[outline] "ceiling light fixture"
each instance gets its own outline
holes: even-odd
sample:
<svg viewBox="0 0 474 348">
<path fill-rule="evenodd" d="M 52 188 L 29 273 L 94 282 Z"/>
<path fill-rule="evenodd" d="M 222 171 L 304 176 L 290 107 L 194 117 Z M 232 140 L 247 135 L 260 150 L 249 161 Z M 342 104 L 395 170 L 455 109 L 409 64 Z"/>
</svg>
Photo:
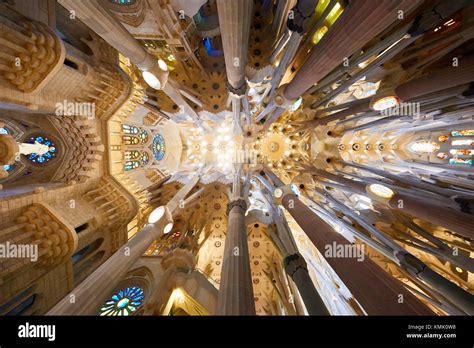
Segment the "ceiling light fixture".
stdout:
<svg viewBox="0 0 474 348">
<path fill-rule="evenodd" d="M 164 215 L 166 210 L 164 206 L 160 206 L 151 212 L 150 216 L 149 214 L 148 222 L 152 224 L 158 222 Z"/>
<path fill-rule="evenodd" d="M 389 188 L 383 185 L 377 184 L 372 184 L 368 187 L 370 191 L 370 192 L 382 198 L 386 198 L 388 199 L 392 198 L 395 194 L 395 192 Z"/>
<path fill-rule="evenodd" d="M 373 110 L 380 111 L 388 109 L 394 107 L 400 103 L 400 99 L 396 96 L 392 95 L 391 96 L 387 96 L 380 98 L 374 102 L 372 106 Z"/>
<path fill-rule="evenodd" d="M 160 81 L 155 75 L 148 71 L 143 71 L 142 75 L 146 83 L 151 87 L 158 90 L 161 89 L 161 83 Z"/>
<path fill-rule="evenodd" d="M 144 70 L 142 73 L 143 78 L 145 81 L 151 88 L 159 90 L 159 89 L 163 89 L 167 82 L 168 77 L 169 73 L 168 67 L 164 61 L 160 59 L 155 66 L 148 70 Z"/>
</svg>

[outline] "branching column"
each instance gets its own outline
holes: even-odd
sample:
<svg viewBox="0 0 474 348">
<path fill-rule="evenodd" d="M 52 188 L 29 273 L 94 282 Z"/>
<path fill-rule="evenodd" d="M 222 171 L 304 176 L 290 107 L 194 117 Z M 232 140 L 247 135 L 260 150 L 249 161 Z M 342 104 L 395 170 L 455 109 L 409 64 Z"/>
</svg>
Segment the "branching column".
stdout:
<svg viewBox="0 0 474 348">
<path fill-rule="evenodd" d="M 425 201 L 404 195 L 400 194 L 396 194 L 387 204 L 392 208 L 402 211 L 431 223 L 442 226 L 467 238 L 474 239 L 474 216 L 470 214 L 464 213 L 453 209 L 437 206 Z"/>
<path fill-rule="evenodd" d="M 192 189 L 198 181 L 200 177 L 196 176 L 180 189 L 167 205 L 164 215 L 155 223 L 148 224 L 125 244 L 69 294 L 51 309 L 47 314 L 50 315 L 91 315 L 96 314 L 100 306 L 114 290 L 118 283 L 123 278 L 133 265 L 143 254 L 151 244 L 155 240 L 163 235 L 165 227 L 172 222 L 172 214 L 179 206 L 179 201 L 183 199 Z"/>
<path fill-rule="evenodd" d="M 404 100 L 408 100 L 428 94 L 469 83 L 474 81 L 474 56 L 473 55 L 459 59 L 457 67 L 450 64 L 448 67 L 409 81 L 402 84 L 395 88 L 395 92 L 400 99 Z"/>
<path fill-rule="evenodd" d="M 367 257 L 362 262 L 355 258 L 345 257 L 325 257 L 326 261 L 341 279 L 369 315 L 428 315 L 433 313 L 413 295 L 397 280 L 392 277 Z M 335 244 L 345 248 L 350 244 L 346 239 L 336 232 L 333 228 L 320 218 L 293 193 L 283 190 L 282 204 L 295 220 L 319 251 L 324 252 L 328 247 Z M 265 172 L 277 186 L 281 186 L 281 181 L 270 171 Z M 400 294 L 404 297 L 403 303 L 399 303 Z"/>
<path fill-rule="evenodd" d="M 295 283 L 298 290 L 302 298 L 309 315 L 330 315 L 330 314 L 315 287 L 310 277 L 305 260 L 299 253 L 289 255 L 284 258 L 284 265 L 286 273 L 290 276 Z"/>
<path fill-rule="evenodd" d="M 284 97 L 289 100 L 297 98 L 328 73 L 342 63 L 344 59 L 348 57 L 397 21 L 401 12 L 406 19 L 410 12 L 419 6 L 423 2 L 419 0 L 388 0 L 377 2 L 369 0 L 360 0 L 351 2 L 328 32 L 311 52 L 308 58 L 294 78 L 286 87 L 284 91 Z"/>
<path fill-rule="evenodd" d="M 280 208 L 274 206 L 273 213 L 273 219 L 277 228 L 278 234 L 282 242 L 284 250 L 281 251 L 285 254 L 283 262 L 286 273 L 290 276 L 295 283 L 298 290 L 303 300 L 305 307 L 310 315 L 330 315 L 320 295 L 314 285 L 310 277 L 305 260 L 299 253 L 284 215 L 282 213 Z"/>
<path fill-rule="evenodd" d="M 126 57 L 142 71 L 159 71 L 163 72 L 162 68 L 158 65 L 158 60 L 143 47 L 111 13 L 100 4 L 98 0 L 81 1 L 69 0 L 59 0 L 60 4 L 62 5 L 73 13 L 114 48 Z M 199 117 L 196 113 L 183 98 L 177 88 L 171 84 L 162 82 L 161 89 L 187 114 L 197 122 L 199 122 Z"/>
<path fill-rule="evenodd" d="M 247 55 L 250 29 L 250 25 L 252 17 L 253 0 L 218 0 L 217 3 L 218 14 L 224 54 L 229 91 L 232 99 L 232 106 L 234 119 L 239 127 L 241 127 L 240 116 L 240 100 L 246 94 L 245 73 L 245 68 L 247 64 Z"/>
<path fill-rule="evenodd" d="M 418 198 L 409 196 L 408 194 L 399 192 L 394 195 L 388 202 L 382 202 L 394 209 L 399 210 L 424 220 L 444 227 L 452 231 L 471 239 L 474 239 L 474 231 L 472 227 L 474 224 L 474 216 L 469 214 L 465 213 L 449 208 L 442 207 L 432 204 L 428 201 L 423 201 Z M 312 173 L 326 178 L 337 183 L 342 184 L 335 187 L 347 192 L 363 195 L 367 195 L 366 182 L 352 180 L 339 175 L 315 169 Z M 323 182 L 329 186 L 334 185 L 328 182 Z"/>
<path fill-rule="evenodd" d="M 255 315 L 255 307 L 248 248 L 247 231 L 245 221 L 245 214 L 247 206 L 242 194 L 242 187 L 239 170 L 234 177 L 232 196 L 228 208 L 228 224 L 221 275 L 222 273 L 216 311 L 216 315 Z"/>
</svg>

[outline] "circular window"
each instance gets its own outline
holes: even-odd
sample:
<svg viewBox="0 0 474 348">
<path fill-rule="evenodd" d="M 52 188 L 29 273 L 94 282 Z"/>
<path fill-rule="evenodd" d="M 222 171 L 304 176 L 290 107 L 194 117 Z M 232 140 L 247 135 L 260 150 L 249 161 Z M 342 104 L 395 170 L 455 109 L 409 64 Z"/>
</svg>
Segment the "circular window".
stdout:
<svg viewBox="0 0 474 348">
<path fill-rule="evenodd" d="M 99 313 L 100 316 L 126 316 L 133 315 L 142 304 L 144 299 L 144 294 L 143 290 L 139 287 L 128 287 L 118 291 L 112 295 L 110 299 L 100 308 Z"/>
<path fill-rule="evenodd" d="M 38 150 L 42 150 L 40 151 L 31 153 L 27 155 L 27 159 L 31 162 L 35 164 L 45 164 L 56 158 L 57 154 L 57 149 L 55 143 L 47 137 L 40 135 L 35 136 L 31 136 L 25 143 L 34 144 L 38 146 Z"/>
<path fill-rule="evenodd" d="M 155 159 L 159 161 L 163 159 L 165 155 L 166 151 L 166 148 L 165 141 L 162 135 L 158 134 L 156 134 L 153 139 L 152 145 L 152 149 L 153 153 Z"/>
</svg>

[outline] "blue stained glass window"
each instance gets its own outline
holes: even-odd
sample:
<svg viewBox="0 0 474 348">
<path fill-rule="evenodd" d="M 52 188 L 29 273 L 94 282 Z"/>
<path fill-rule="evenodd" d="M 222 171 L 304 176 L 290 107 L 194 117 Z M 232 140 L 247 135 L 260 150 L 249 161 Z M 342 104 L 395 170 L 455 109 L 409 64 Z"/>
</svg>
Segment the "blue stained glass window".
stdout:
<svg viewBox="0 0 474 348">
<path fill-rule="evenodd" d="M 34 144 L 36 142 L 45 145 L 49 147 L 49 151 L 42 155 L 36 153 L 32 153 L 27 155 L 27 159 L 32 162 L 38 164 L 44 164 L 50 161 L 55 158 L 57 153 L 57 149 L 53 141 L 46 137 L 40 136 L 34 136 L 27 139 L 26 143 Z"/>
<path fill-rule="evenodd" d="M 474 136 L 474 130 L 472 129 L 468 129 L 466 130 L 462 130 L 452 131 L 451 134 L 454 137 L 470 136 Z"/>
<path fill-rule="evenodd" d="M 5 165 L 4 164 L 3 169 L 8 172 L 12 170 L 13 166 L 12 168 L 12 165 Z"/>
<path fill-rule="evenodd" d="M 7 130 L 5 127 L 4 127 L 0 127 L 0 134 L 9 134 L 8 128 Z"/>
<path fill-rule="evenodd" d="M 126 161 L 124 166 L 124 170 L 127 171 L 135 169 L 139 167 L 140 166 L 140 162 L 137 160 L 133 160 L 135 161 Z"/>
<path fill-rule="evenodd" d="M 148 134 L 146 130 L 142 130 L 139 135 L 140 140 L 142 144 L 146 143 L 148 140 Z"/>
<path fill-rule="evenodd" d="M 453 158 L 450 158 L 452 159 L 449 159 L 449 164 L 456 165 L 472 166 L 473 164 L 473 160 L 471 159 Z"/>
<path fill-rule="evenodd" d="M 110 299 L 103 304 L 99 311 L 99 316 L 126 316 L 133 315 L 142 304 L 144 300 L 144 294 L 143 290 L 139 287 L 128 287 L 118 291 L 112 295 Z"/>
<path fill-rule="evenodd" d="M 152 148 L 152 149 L 155 159 L 159 161 L 163 159 L 165 155 L 166 151 L 165 141 L 162 135 L 158 134 L 156 134 L 153 139 Z"/>
<path fill-rule="evenodd" d="M 126 134 L 138 134 L 139 132 L 139 128 L 137 127 L 125 124 L 123 124 L 122 127 L 123 132 Z"/>
<path fill-rule="evenodd" d="M 134 0 L 111 0 L 112 3 L 119 5 L 126 6 L 131 5 L 136 1 Z"/>
<path fill-rule="evenodd" d="M 149 162 L 149 156 L 147 152 L 143 152 L 141 159 L 141 161 L 143 165 L 147 165 Z"/>
</svg>

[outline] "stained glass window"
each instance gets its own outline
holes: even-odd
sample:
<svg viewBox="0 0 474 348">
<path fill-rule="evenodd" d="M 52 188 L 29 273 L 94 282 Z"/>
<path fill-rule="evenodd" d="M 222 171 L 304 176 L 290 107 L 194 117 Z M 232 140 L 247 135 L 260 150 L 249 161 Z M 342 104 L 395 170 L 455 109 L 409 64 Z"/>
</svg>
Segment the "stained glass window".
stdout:
<svg viewBox="0 0 474 348">
<path fill-rule="evenodd" d="M 50 161 L 56 157 L 57 151 L 56 147 L 53 141 L 46 137 L 40 136 L 34 136 L 29 138 L 26 142 L 27 143 L 33 144 L 37 143 L 45 145 L 49 147 L 49 151 L 42 155 L 35 153 L 27 154 L 27 159 L 32 162 L 38 164 L 44 164 Z"/>
<path fill-rule="evenodd" d="M 143 152 L 143 153 L 141 157 L 141 161 L 143 165 L 147 165 L 149 162 L 149 156 L 147 152 Z"/>
<path fill-rule="evenodd" d="M 438 152 L 436 156 L 440 159 L 444 159 L 443 160 L 448 158 L 448 154 L 443 152 Z"/>
<path fill-rule="evenodd" d="M 135 136 L 131 136 L 125 135 L 127 136 L 123 136 L 124 143 L 127 145 L 138 145 L 140 142 L 139 138 Z"/>
<path fill-rule="evenodd" d="M 450 152 L 453 155 L 461 155 L 470 156 L 474 155 L 474 150 L 472 149 L 451 149 Z"/>
<path fill-rule="evenodd" d="M 9 133 L 8 129 L 4 127 L 0 127 L 0 134 L 9 134 Z"/>
<path fill-rule="evenodd" d="M 428 141 L 418 141 L 410 145 L 410 150 L 418 154 L 425 153 L 432 153 L 439 150 L 440 146 L 440 145 L 434 142 Z"/>
<path fill-rule="evenodd" d="M 473 146 L 474 144 L 474 140 L 472 139 L 456 139 L 458 140 L 454 140 L 450 143 L 454 146 Z"/>
<path fill-rule="evenodd" d="M 161 160 L 164 158 L 166 150 L 165 142 L 163 136 L 159 134 L 156 134 L 153 139 L 152 148 L 153 153 L 156 160 Z"/>
<path fill-rule="evenodd" d="M 11 165 L 4 165 L 3 168 L 5 171 L 10 172 L 13 168 L 13 166 Z"/>
<path fill-rule="evenodd" d="M 441 135 L 438 137 L 438 141 L 441 142 L 445 142 L 449 139 L 448 135 Z"/>
<path fill-rule="evenodd" d="M 472 130 L 464 130 L 452 131 L 451 134 L 453 137 L 470 136 L 474 136 L 474 129 L 470 129 Z"/>
<path fill-rule="evenodd" d="M 133 315 L 142 304 L 144 300 L 144 294 L 143 290 L 139 287 L 128 287 L 118 291 L 112 295 L 110 299 L 100 308 L 99 313 L 100 316 L 126 316 Z"/>
<path fill-rule="evenodd" d="M 109 0 L 114 4 L 124 6 L 132 5 L 135 1 L 136 0 Z"/>
<path fill-rule="evenodd" d="M 148 140 L 148 132 L 146 130 L 142 130 L 139 135 L 140 140 L 142 144 L 145 144 Z"/>
<path fill-rule="evenodd" d="M 139 167 L 140 166 L 140 162 L 136 160 L 132 161 L 126 161 L 124 166 L 124 170 L 127 171 L 135 169 Z"/>
<path fill-rule="evenodd" d="M 139 128 L 137 127 L 125 124 L 123 124 L 122 127 L 123 132 L 126 134 L 139 134 Z"/>
<path fill-rule="evenodd" d="M 473 160 L 471 159 L 453 158 L 452 157 L 449 161 L 449 164 L 458 165 L 472 166 L 473 162 Z"/>
<path fill-rule="evenodd" d="M 126 161 L 127 160 L 131 160 L 139 158 L 141 154 L 141 152 L 137 150 L 128 150 L 124 153 Z"/>
</svg>

